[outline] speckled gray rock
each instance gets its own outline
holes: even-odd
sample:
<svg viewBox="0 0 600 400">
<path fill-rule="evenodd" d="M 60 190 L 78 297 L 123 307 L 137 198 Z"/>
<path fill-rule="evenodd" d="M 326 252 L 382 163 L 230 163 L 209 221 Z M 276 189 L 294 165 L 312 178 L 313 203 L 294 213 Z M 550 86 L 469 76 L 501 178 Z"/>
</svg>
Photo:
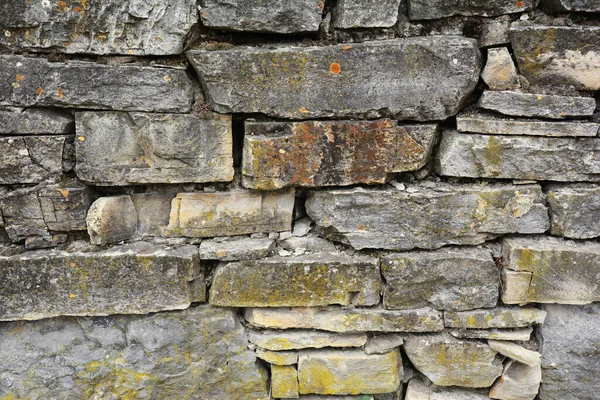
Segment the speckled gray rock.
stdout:
<svg viewBox="0 0 600 400">
<path fill-rule="evenodd" d="M 489 397 L 493 399 L 506 400 L 534 400 L 538 393 L 542 377 L 541 366 L 539 362 L 534 366 L 530 366 L 516 362 L 511 360 L 506 363 L 502 376 L 496 381 L 490 391 Z"/>
<path fill-rule="evenodd" d="M 264 330 L 260 331 L 250 330 L 248 333 L 248 338 L 250 342 L 261 348 L 272 351 L 293 350 L 308 348 L 341 347 L 361 347 L 365 345 L 367 341 L 367 337 L 366 333 L 334 333 L 305 330 L 290 330 L 286 331 L 272 330 Z"/>
<path fill-rule="evenodd" d="M 530 83 L 542 86 L 554 86 L 571 85 L 580 90 L 600 90 L 600 26 L 519 26 L 513 23 L 510 34 L 512 46 L 520 72 Z"/>
<path fill-rule="evenodd" d="M 458 133 L 454 131 L 444 131 L 435 162 L 437 172 L 441 175 L 459 177 L 561 181 L 587 181 L 596 182 L 600 181 L 600 138 L 555 138 L 468 134 Z"/>
<path fill-rule="evenodd" d="M 504 307 L 500 308 L 486 309 L 457 312 L 444 312 L 445 327 L 454 328 L 479 329 L 504 328 L 520 328 L 543 323 L 546 316 L 546 312 L 534 307 L 519 307 L 511 308 Z"/>
<path fill-rule="evenodd" d="M 558 12 L 574 12 L 600 12 L 600 0 L 542 0 L 540 4 L 543 7 L 548 10 Z"/>
<path fill-rule="evenodd" d="M 343 29 L 356 28 L 391 27 L 397 23 L 400 0 L 340 0 L 335 3 L 333 10 L 333 23 L 334 27 Z"/>
<path fill-rule="evenodd" d="M 548 317 L 542 329 L 542 334 L 544 339 L 542 365 L 542 384 L 540 390 L 540 398 L 544 400 L 592 400 L 597 399 L 600 388 L 600 382 L 597 378 L 600 370 L 600 349 L 598 341 L 600 334 L 600 303 L 578 307 L 559 305 L 547 305 L 543 307 L 548 313 Z"/>
<path fill-rule="evenodd" d="M 502 20 L 492 20 L 490 21 L 484 22 L 480 38 L 480 47 L 486 47 L 495 46 L 510 43 L 509 33 L 510 27 L 510 22 Z"/>
<path fill-rule="evenodd" d="M 309 32 L 317 32 L 321 22 L 324 6 L 324 2 L 317 0 L 267 1 L 260 0 L 200 0 L 200 15 L 203 25 L 210 28 L 239 31 L 285 33 L 283 34 Z"/>
<path fill-rule="evenodd" d="M 388 309 L 407 309 L 425 307 L 432 307 L 439 310 L 463 310 L 492 307 L 496 306 L 499 296 L 500 274 L 489 251 L 477 249 L 446 249 L 435 252 L 422 252 L 400 253 L 387 256 L 382 259 L 381 269 L 385 282 L 383 297 L 384 307 Z"/>
<path fill-rule="evenodd" d="M 600 225 L 598 222 L 600 215 L 600 186 L 596 185 L 579 185 L 575 186 L 552 186 L 547 193 L 547 198 L 550 208 L 551 234 L 576 239 L 588 239 L 600 236 Z"/>
<path fill-rule="evenodd" d="M 99 252 L 92 252 L 38 251 L 0 257 L 0 321 L 41 319 L 63 315 L 78 315 L 143 314 L 157 311 L 188 308 L 193 299 L 204 300 L 205 287 L 193 294 L 190 282 L 196 279 L 204 280 L 200 273 L 197 247 L 189 246 L 173 249 L 153 246 L 143 241 L 135 244 L 113 248 Z"/>
<path fill-rule="evenodd" d="M 112 66 L 88 62 L 63 62 L 51 63 L 43 58 L 30 58 L 17 55 L 1 55 L 0 60 L 0 105 L 7 105 L 28 107 L 35 106 L 51 106 L 56 107 L 158 112 L 190 112 L 193 95 L 191 83 L 184 70 L 170 68 L 161 68 L 134 66 Z"/>
<path fill-rule="evenodd" d="M 231 240 L 223 242 L 217 242 L 213 240 L 206 240 L 201 243 L 200 248 L 200 255 L 201 259 L 211 260 L 230 261 L 251 260 L 260 259 L 267 256 L 275 247 L 275 241 L 267 238 L 263 239 L 244 238 L 239 240 Z"/>
<path fill-rule="evenodd" d="M 476 41 L 455 36 L 439 36 L 368 42 L 320 47 L 284 47 L 273 49 L 243 47 L 219 51 L 188 51 L 188 58 L 198 73 L 208 98 L 209 105 L 216 111 L 224 113 L 263 113 L 270 116 L 294 119 L 307 119 L 325 117 L 395 116 L 400 119 L 419 120 L 440 120 L 456 114 L 477 83 L 480 69 L 480 57 Z"/>
<path fill-rule="evenodd" d="M 0 325 L 0 336 L 4 339 L 0 350 L 0 357 L 3 361 L 0 367 L 0 394 L 1 398 L 54 399 L 61 400 L 91 398 L 114 400 L 131 398 L 159 400 L 166 399 L 192 400 L 197 399 L 226 400 L 237 399 L 268 400 L 267 373 L 257 362 L 254 353 L 247 349 L 246 335 L 233 310 L 204 305 L 179 312 L 160 313 L 146 316 L 117 316 L 106 318 L 55 318 L 42 321 L 5 323 Z"/>
<path fill-rule="evenodd" d="M 550 227 L 541 187 L 534 185 L 523 185 L 518 187 L 510 185 L 455 185 L 439 183 L 434 190 L 416 185 L 414 194 L 393 189 L 367 189 L 359 188 L 309 192 L 306 205 L 308 213 L 315 222 L 320 233 L 330 239 L 351 245 L 356 249 L 373 248 L 400 250 L 407 250 L 415 248 L 432 249 L 451 244 L 478 244 L 502 234 L 513 233 L 543 233 Z"/>
<path fill-rule="evenodd" d="M 428 386 L 418 379 L 414 378 L 409 381 L 407 389 L 405 400 L 490 400 L 485 390 L 472 390 L 460 388 L 449 388 L 432 385 Z"/>
<path fill-rule="evenodd" d="M 0 44 L 16 50 L 43 51 L 51 50 L 55 52 L 74 53 L 145 55 L 157 55 L 178 54 L 182 52 L 185 39 L 193 24 L 197 23 L 197 12 L 194 0 L 171 0 L 167 3 L 157 0 L 90 0 L 25 2 L 17 0 L 5 0 L 0 5 L 0 31 L 5 32 L 0 37 Z"/>
<path fill-rule="evenodd" d="M 354 257 L 338 254 L 325 253 L 295 257 L 275 257 L 254 261 L 238 262 L 219 265 L 215 271 L 210 293 L 210 303 L 217 306 L 236 307 L 322 306 L 333 304 L 366 306 L 378 304 L 381 281 L 378 259 L 366 257 Z"/>
<path fill-rule="evenodd" d="M 485 91 L 480 98 L 478 105 L 482 108 L 513 116 L 536 117 L 555 119 L 562 119 L 570 117 L 580 117 L 591 116 L 594 112 L 596 105 L 594 97 L 576 97 L 556 95 L 537 94 L 508 91 Z"/>
<path fill-rule="evenodd" d="M 129 195 L 102 197 L 98 199 L 91 205 L 86 218 L 87 228 L 91 243 L 97 245 L 105 245 L 131 239 L 135 236 L 137 227 L 137 211 Z"/>
<path fill-rule="evenodd" d="M 77 135 L 76 140 L 76 171 L 80 180 L 97 185 L 123 185 L 157 183 L 215 182 L 233 180 L 233 170 L 231 118 L 226 116 L 212 119 L 201 119 L 191 115 L 113 112 L 83 112 L 76 114 Z"/>
<path fill-rule="evenodd" d="M 437 19 L 455 15 L 476 16 L 482 16 L 489 17 L 524 12 L 533 8 L 535 0 L 526 0 L 517 2 L 500 0 L 474 0 L 470 1 L 442 0 L 408 0 L 409 6 L 409 16 L 411 20 L 432 19 Z"/>
<path fill-rule="evenodd" d="M 46 180 L 55 181 L 59 179 L 62 172 L 62 167 L 63 149 L 65 142 L 65 136 L 16 136 L 0 137 L 0 184 L 35 183 L 39 183 Z"/>
<path fill-rule="evenodd" d="M 45 109 L 18 109 L 7 111 L 0 110 L 0 135 L 7 135 L 12 134 L 21 135 L 32 134 L 36 135 L 63 134 L 69 134 L 74 132 L 74 121 L 72 116 L 67 112 Z"/>
</svg>

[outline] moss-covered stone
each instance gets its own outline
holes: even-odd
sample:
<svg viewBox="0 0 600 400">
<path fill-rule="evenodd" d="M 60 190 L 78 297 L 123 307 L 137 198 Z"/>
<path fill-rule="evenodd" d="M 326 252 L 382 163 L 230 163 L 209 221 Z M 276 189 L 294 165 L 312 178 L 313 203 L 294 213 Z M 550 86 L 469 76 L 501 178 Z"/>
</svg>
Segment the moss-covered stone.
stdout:
<svg viewBox="0 0 600 400">
<path fill-rule="evenodd" d="M 298 378 L 298 373 L 295 366 L 287 366 L 271 365 L 271 393 L 273 397 L 277 399 L 282 398 L 299 398 L 298 385 L 299 387 Z"/>
</svg>

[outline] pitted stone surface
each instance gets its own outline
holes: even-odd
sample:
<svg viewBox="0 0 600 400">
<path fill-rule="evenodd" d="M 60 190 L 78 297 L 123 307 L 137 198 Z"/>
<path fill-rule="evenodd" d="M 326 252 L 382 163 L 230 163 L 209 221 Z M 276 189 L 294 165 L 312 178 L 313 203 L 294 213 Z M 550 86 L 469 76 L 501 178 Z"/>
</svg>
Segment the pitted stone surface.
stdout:
<svg viewBox="0 0 600 400">
<path fill-rule="evenodd" d="M 67 112 L 44 109 L 37 109 L 33 108 L 21 110 L 17 109 L 9 111 L 0 110 L 0 135 L 8 135 L 12 134 L 19 135 L 26 135 L 31 134 L 35 135 L 66 134 L 74 133 L 74 121 L 72 116 Z"/>
<path fill-rule="evenodd" d="M 409 16 L 411 20 L 432 19 L 436 19 L 448 17 L 455 15 L 476 16 L 482 16 L 489 17 L 524 12 L 533 8 L 535 0 L 527 0 L 516 2 L 509 2 L 502 0 L 473 0 L 469 2 L 452 0 L 408 0 L 409 8 Z"/>
<path fill-rule="evenodd" d="M 553 186 L 548 190 L 547 198 L 550 208 L 551 230 L 551 234 L 574 239 L 590 239 L 600 236 L 600 226 L 598 223 L 598 218 L 600 214 L 600 186 L 596 185 L 579 185 L 575 186 Z"/>
<path fill-rule="evenodd" d="M 399 119 L 418 120 L 441 120 L 456 114 L 477 83 L 480 69 L 480 55 L 474 40 L 451 36 L 437 36 L 315 47 L 284 47 L 272 49 L 244 47 L 215 51 L 187 51 L 188 58 L 198 73 L 212 109 L 224 113 L 261 113 L 275 117 L 298 119 L 329 117 L 394 116 Z"/>
<path fill-rule="evenodd" d="M 535 117 L 555 119 L 564 119 L 570 117 L 582 117 L 591 116 L 594 112 L 596 105 L 594 97 L 577 97 L 558 95 L 553 95 L 526 93 L 507 91 L 485 91 L 480 98 L 478 105 L 482 108 L 498 112 L 507 115 L 514 116 Z"/>
<path fill-rule="evenodd" d="M 14 136 L 4 137 L 0 136 L 0 184 L 37 183 L 48 180 L 55 181 L 59 179 L 63 169 L 62 166 L 63 150 L 66 138 L 62 136 Z"/>
<path fill-rule="evenodd" d="M 347 29 L 356 28 L 391 27 L 397 23 L 400 0 L 340 0 L 335 3 L 333 11 L 333 23 L 336 28 Z"/>
</svg>

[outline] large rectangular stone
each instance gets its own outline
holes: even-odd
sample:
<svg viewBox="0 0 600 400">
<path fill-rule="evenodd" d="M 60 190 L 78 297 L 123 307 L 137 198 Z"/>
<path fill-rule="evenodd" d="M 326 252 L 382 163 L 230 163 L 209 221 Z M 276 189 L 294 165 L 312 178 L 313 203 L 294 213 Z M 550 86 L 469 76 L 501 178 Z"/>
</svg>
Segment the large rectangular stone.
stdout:
<svg viewBox="0 0 600 400">
<path fill-rule="evenodd" d="M 458 185 L 439 183 L 434 189 L 414 185 L 415 193 L 401 192 L 394 189 L 341 189 L 309 192 L 306 205 L 308 213 L 316 223 L 319 232 L 330 239 L 350 245 L 357 249 L 371 248 L 376 249 L 407 250 L 415 248 L 433 249 L 452 244 L 468 245 L 480 244 L 487 240 L 507 233 L 544 233 L 549 227 L 548 214 L 544 202 L 544 196 L 539 185 L 514 186 L 510 185 Z"/>
<path fill-rule="evenodd" d="M 573 85 L 576 89 L 592 91 L 600 89 L 600 27 L 596 26 L 520 26 L 512 24 L 510 34 L 512 46 L 521 74 L 532 84 L 543 86 L 552 86 Z"/>
<path fill-rule="evenodd" d="M 517 2 L 501 0 L 472 0 L 468 1 L 454 0 L 408 0 L 408 4 L 409 16 L 411 20 L 419 20 L 436 19 L 448 17 L 456 15 L 471 16 L 479 16 L 490 17 L 523 12 L 527 11 L 533 8 L 536 2 L 533 0 L 526 0 Z"/>
<path fill-rule="evenodd" d="M 274 122 L 246 122 L 242 172 L 243 183 L 245 187 L 256 189 L 276 189 L 289 186 L 338 186 L 362 183 L 367 184 L 384 183 L 389 173 L 394 173 L 417 170 L 427 163 L 433 147 L 437 130 L 437 124 L 399 126 L 397 122 L 387 119 L 373 121 L 346 121 Z"/>
<path fill-rule="evenodd" d="M 164 234 L 173 237 L 181 236 L 188 237 L 208 237 L 240 235 L 254 233 L 287 231 L 291 230 L 292 216 L 295 198 L 293 189 L 282 192 L 268 192 L 238 191 L 215 193 L 180 193 L 173 199 L 169 224 Z"/>
<path fill-rule="evenodd" d="M 67 112 L 47 109 L 37 109 L 33 108 L 30 109 L 0 110 L 0 135 L 32 135 L 69 134 L 74 132 L 74 120 L 71 114 Z"/>
<path fill-rule="evenodd" d="M 587 117 L 592 116 L 596 107 L 596 103 L 594 97 L 580 97 L 526 93 L 510 91 L 494 91 L 488 90 L 483 93 L 478 102 L 478 106 L 485 109 L 495 111 L 506 115 L 555 119 L 563 119 L 571 117 Z"/>
<path fill-rule="evenodd" d="M 0 184 L 39 183 L 46 180 L 58 181 L 62 173 L 63 151 L 66 138 L 65 136 L 13 136 L 4 137 L 0 136 Z"/>
<path fill-rule="evenodd" d="M 502 247 L 504 261 L 504 277 L 505 283 L 502 298 L 504 303 L 509 304 L 542 303 L 585 304 L 600 300 L 600 285 L 597 277 L 600 273 L 600 247 L 597 242 L 574 241 L 548 237 L 522 238 L 504 239 Z"/>
<path fill-rule="evenodd" d="M 381 280 L 378 260 L 374 258 L 349 256 L 327 253 L 290 257 L 275 257 L 254 261 L 237 262 L 219 265 L 215 271 L 210 293 L 210 303 L 217 306 L 236 307 L 278 307 L 342 305 L 370 306 L 378 304 L 380 299 Z"/>
<path fill-rule="evenodd" d="M 445 176 L 481 178 L 564 181 L 583 181 L 600 182 L 600 138 L 554 138 L 532 137 L 513 137 L 497 135 L 464 134 L 453 131 L 444 131 L 436 158 L 435 166 L 438 173 Z"/>
<path fill-rule="evenodd" d="M 463 249 L 457 248 L 432 252 L 398 253 L 383 257 L 381 267 L 385 283 L 383 298 L 384 307 L 388 309 L 411 309 L 423 307 L 432 307 L 439 310 L 463 310 L 493 307 L 497 304 L 499 296 L 500 275 L 490 251 L 481 249 Z"/>
<path fill-rule="evenodd" d="M 600 224 L 598 223 L 600 216 L 600 186 L 596 185 L 585 185 L 581 184 L 572 186 L 551 186 L 547 193 L 547 198 L 550 208 L 551 234 L 576 239 L 590 239 L 600 236 Z"/>
<path fill-rule="evenodd" d="M 294 119 L 308 119 L 326 117 L 364 117 L 393 116 L 399 119 L 420 120 L 442 120 L 457 113 L 477 83 L 480 69 L 480 57 L 476 41 L 462 37 L 438 36 L 313 47 L 282 47 L 273 49 L 242 47 L 217 51 L 188 51 L 187 56 L 199 75 L 210 106 L 216 111 L 224 113 L 262 113 L 275 117 Z"/>
<path fill-rule="evenodd" d="M 443 330 L 443 322 L 441 313 L 429 308 L 424 308 L 416 310 L 406 310 L 392 311 L 379 308 L 345 308 L 333 307 L 289 308 L 248 308 L 244 310 L 244 318 L 252 325 L 263 328 L 286 329 L 294 328 L 313 329 L 337 332 L 435 332 Z"/>
<path fill-rule="evenodd" d="M 333 25 L 337 28 L 345 29 L 358 28 L 391 27 L 397 23 L 400 1 L 401 0 L 340 0 L 335 3 L 333 10 Z"/>
<path fill-rule="evenodd" d="M 82 112 L 76 114 L 77 138 L 76 142 L 76 172 L 80 180 L 97 185 L 124 185 L 158 183 L 193 183 L 232 181 L 234 172 L 233 164 L 231 118 L 225 116 L 212 119 L 203 119 L 190 115 L 113 112 Z"/>
<path fill-rule="evenodd" d="M 161 68 L 137 66 L 119 66 L 77 61 L 52 63 L 43 58 L 33 58 L 16 55 L 0 55 L 0 105 L 7 105 L 27 107 L 38 106 L 134 111 L 163 112 L 190 112 L 193 96 L 193 91 L 190 80 L 183 69 Z"/>
<path fill-rule="evenodd" d="M 203 280 L 199 265 L 198 250 L 195 246 L 187 246 L 176 249 L 156 247 L 144 241 L 135 244 L 117 247 L 97 252 L 38 251 L 0 257 L 0 321 L 21 320 L 33 320 L 64 315 L 77 315 L 81 316 L 119 314 L 144 314 L 158 311 L 188 308 L 193 300 L 202 301 L 205 297 L 205 285 L 197 285 L 201 292 L 193 292 L 191 281 L 198 279 Z"/>
</svg>

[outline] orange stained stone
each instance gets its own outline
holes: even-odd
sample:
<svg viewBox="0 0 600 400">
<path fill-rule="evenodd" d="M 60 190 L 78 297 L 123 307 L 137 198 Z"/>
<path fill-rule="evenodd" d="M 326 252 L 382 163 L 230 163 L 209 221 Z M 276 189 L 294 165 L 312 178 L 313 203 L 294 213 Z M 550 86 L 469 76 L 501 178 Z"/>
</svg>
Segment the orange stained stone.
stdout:
<svg viewBox="0 0 600 400">
<path fill-rule="evenodd" d="M 336 75 L 341 73 L 341 67 L 339 63 L 335 62 L 330 64 L 330 71 L 332 74 L 336 74 Z"/>
</svg>

